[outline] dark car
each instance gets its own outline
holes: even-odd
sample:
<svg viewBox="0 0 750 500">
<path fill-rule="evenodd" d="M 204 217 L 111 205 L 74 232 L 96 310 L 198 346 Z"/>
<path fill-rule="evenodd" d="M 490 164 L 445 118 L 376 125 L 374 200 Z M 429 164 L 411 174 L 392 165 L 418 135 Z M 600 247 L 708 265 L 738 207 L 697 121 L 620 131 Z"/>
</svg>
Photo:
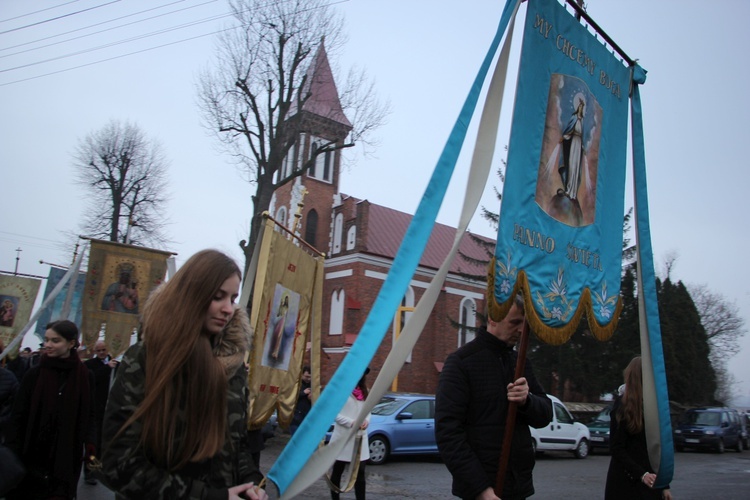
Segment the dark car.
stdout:
<svg viewBox="0 0 750 500">
<path fill-rule="evenodd" d="M 601 411 L 593 421 L 587 424 L 590 432 L 590 447 L 592 453 L 598 449 L 609 451 L 610 433 L 610 413 L 612 409 L 612 405 Z"/>
<path fill-rule="evenodd" d="M 739 452 L 743 450 L 742 432 L 739 413 L 735 409 L 712 407 L 710 408 L 697 408 L 688 410 L 682 415 L 674 432 L 674 443 L 677 451 L 682 451 L 687 448 L 702 449 L 709 449 L 722 454 L 726 448 L 732 448 Z"/>
</svg>

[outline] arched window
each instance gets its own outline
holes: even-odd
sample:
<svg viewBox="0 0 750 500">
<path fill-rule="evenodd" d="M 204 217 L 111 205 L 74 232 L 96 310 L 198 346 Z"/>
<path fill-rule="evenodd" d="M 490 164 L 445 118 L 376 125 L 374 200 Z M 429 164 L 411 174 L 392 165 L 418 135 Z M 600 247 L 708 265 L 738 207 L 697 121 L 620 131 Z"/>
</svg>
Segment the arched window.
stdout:
<svg viewBox="0 0 750 500">
<path fill-rule="evenodd" d="M 317 154 L 315 157 L 315 161 L 308 171 L 308 176 L 328 183 L 332 182 L 333 172 L 334 151 L 326 151 Z M 333 142 L 319 137 L 314 137 L 311 142 L 310 153 L 310 157 L 312 157 L 315 151 L 322 147 L 327 147 L 332 146 Z"/>
<path fill-rule="evenodd" d="M 356 242 L 356 226 L 351 226 L 353 227 L 350 227 L 347 233 L 347 238 L 346 249 L 347 251 L 352 250 L 355 248 Z"/>
<path fill-rule="evenodd" d="M 460 347 L 474 339 L 475 335 L 474 327 L 476 326 L 476 305 L 473 299 L 467 297 L 462 300 L 460 305 L 459 318 L 458 347 Z"/>
<path fill-rule="evenodd" d="M 308 212 L 306 220 L 305 236 L 304 237 L 305 241 L 315 248 L 316 245 L 316 239 L 318 220 L 318 216 L 317 211 L 313 209 Z"/>
<path fill-rule="evenodd" d="M 276 221 L 281 225 L 284 227 L 287 227 L 287 211 L 286 207 L 282 206 L 277 210 L 276 215 Z M 278 231 L 279 229 L 278 227 L 274 228 Z"/>
<path fill-rule="evenodd" d="M 413 287 L 409 286 L 401 302 L 401 308 L 397 311 L 398 321 L 394 317 L 393 332 L 393 345 L 397 341 L 396 332 L 400 335 L 412 314 L 413 313 L 407 309 L 414 308 L 415 296 Z M 409 363 L 411 362 L 411 351 L 405 361 Z"/>
<path fill-rule="evenodd" d="M 345 302 L 345 292 L 344 289 L 332 292 L 329 332 L 329 335 L 341 335 L 343 331 L 344 308 Z"/>
<path fill-rule="evenodd" d="M 340 253 L 341 249 L 341 243 L 343 228 L 343 215 L 340 213 L 335 216 L 334 227 L 333 246 L 332 253 L 335 254 Z"/>
</svg>

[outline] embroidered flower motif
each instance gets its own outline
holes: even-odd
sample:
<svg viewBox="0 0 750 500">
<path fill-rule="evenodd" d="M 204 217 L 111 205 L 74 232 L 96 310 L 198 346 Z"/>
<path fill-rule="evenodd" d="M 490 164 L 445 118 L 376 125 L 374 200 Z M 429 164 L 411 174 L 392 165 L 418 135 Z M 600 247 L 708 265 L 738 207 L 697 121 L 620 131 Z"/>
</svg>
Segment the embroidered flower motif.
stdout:
<svg viewBox="0 0 750 500">
<path fill-rule="evenodd" d="M 503 294 L 508 294 L 511 288 L 509 280 L 505 279 L 501 282 L 500 288 Z"/>
<path fill-rule="evenodd" d="M 605 280 L 602 285 L 601 293 L 592 292 L 596 305 L 598 305 L 598 310 L 601 317 L 608 319 L 612 317 L 618 297 L 616 295 L 609 297 L 607 290 L 607 284 Z"/>
<path fill-rule="evenodd" d="M 551 316 L 556 319 L 560 320 L 562 317 L 563 313 L 560 307 L 554 306 L 551 311 Z"/>
</svg>

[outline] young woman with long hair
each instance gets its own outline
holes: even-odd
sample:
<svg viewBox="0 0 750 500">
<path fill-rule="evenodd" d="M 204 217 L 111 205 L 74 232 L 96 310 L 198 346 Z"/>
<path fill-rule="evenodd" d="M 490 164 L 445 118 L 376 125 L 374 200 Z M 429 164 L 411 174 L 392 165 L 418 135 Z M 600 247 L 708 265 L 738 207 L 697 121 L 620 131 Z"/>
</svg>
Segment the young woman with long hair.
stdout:
<svg viewBox="0 0 750 500">
<path fill-rule="evenodd" d="M 605 500 L 665 499 L 671 500 L 672 496 L 668 487 L 664 489 L 654 489 L 656 475 L 649 461 L 644 425 L 642 371 L 641 357 L 634 357 L 624 371 L 625 390 L 621 397 L 616 400 L 610 415 L 610 441 L 611 459 L 605 489 Z"/>
<path fill-rule="evenodd" d="M 244 356 L 250 342 L 251 330 L 245 310 L 233 306 L 239 292 L 241 276 L 239 268 L 231 258 L 216 250 L 204 250 L 191 257 L 172 278 L 151 294 L 144 307 L 141 326 L 142 340 L 127 351 L 120 366 L 108 400 L 103 429 L 103 470 L 107 485 L 125 498 L 265 499 L 267 494 L 256 486 L 262 477 L 247 448 L 246 427 L 248 387 Z"/>
<path fill-rule="evenodd" d="M 40 362 L 26 373 L 21 383 L 6 432 L 6 445 L 15 451 L 26 467 L 27 473 L 23 481 L 8 495 L 7 499 L 71 499 L 76 497 L 79 478 L 84 459 L 94 451 L 95 428 L 93 396 L 94 382 L 93 377 L 78 357 L 77 351 L 79 330 L 72 321 L 63 320 L 49 323 L 46 328 Z"/>
</svg>

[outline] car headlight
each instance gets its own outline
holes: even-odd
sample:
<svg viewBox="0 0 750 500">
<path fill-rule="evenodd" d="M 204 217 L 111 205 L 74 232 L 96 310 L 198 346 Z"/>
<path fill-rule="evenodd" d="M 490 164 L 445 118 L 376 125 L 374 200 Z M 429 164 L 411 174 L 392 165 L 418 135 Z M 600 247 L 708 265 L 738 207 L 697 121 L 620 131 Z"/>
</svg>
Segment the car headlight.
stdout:
<svg viewBox="0 0 750 500">
<path fill-rule="evenodd" d="M 680 430 L 675 430 L 675 434 L 680 434 L 683 432 Z"/>
<path fill-rule="evenodd" d="M 713 435 L 716 433 L 713 431 L 709 430 L 704 432 L 706 433 L 704 434 L 709 435 Z"/>
<path fill-rule="evenodd" d="M 610 435 L 610 431 L 608 429 L 606 432 L 606 435 Z"/>
</svg>

